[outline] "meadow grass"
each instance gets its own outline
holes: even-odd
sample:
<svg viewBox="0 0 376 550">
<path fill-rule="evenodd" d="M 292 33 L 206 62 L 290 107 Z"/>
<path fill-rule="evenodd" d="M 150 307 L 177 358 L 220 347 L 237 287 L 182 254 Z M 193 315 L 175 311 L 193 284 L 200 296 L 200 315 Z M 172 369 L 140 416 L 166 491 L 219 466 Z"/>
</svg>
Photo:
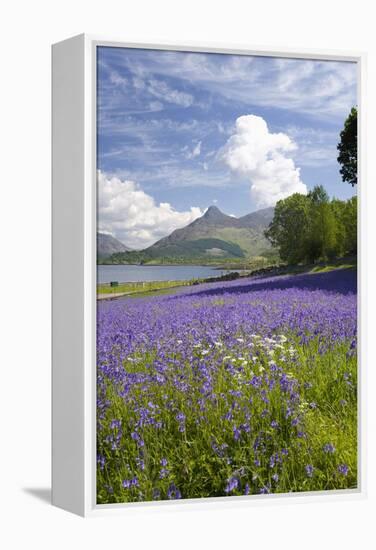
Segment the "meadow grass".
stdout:
<svg viewBox="0 0 376 550">
<path fill-rule="evenodd" d="M 130 282 L 120 283 L 116 286 L 111 286 L 108 284 L 97 284 L 97 294 L 110 294 L 125 293 L 129 294 L 136 293 L 143 293 L 152 291 L 156 290 L 160 290 L 191 285 L 193 281 L 187 280 L 189 281 L 161 281 L 139 282 Z"/>
</svg>

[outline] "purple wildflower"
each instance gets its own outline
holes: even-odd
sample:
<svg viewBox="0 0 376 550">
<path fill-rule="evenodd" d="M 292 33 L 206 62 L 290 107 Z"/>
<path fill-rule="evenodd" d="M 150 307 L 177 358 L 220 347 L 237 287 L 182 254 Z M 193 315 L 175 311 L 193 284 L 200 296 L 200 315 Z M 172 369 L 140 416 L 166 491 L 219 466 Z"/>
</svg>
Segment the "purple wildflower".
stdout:
<svg viewBox="0 0 376 550">
<path fill-rule="evenodd" d="M 98 455 L 97 458 L 97 462 L 101 470 L 103 470 L 105 466 L 106 462 L 106 460 L 105 456 L 101 455 Z"/>
<path fill-rule="evenodd" d="M 337 469 L 340 474 L 344 476 L 347 476 L 349 469 L 349 467 L 345 464 L 340 464 Z"/>
<path fill-rule="evenodd" d="M 181 499 L 181 494 L 180 490 L 176 487 L 174 483 L 171 483 L 168 489 L 167 495 L 168 499 L 173 500 Z"/>
<path fill-rule="evenodd" d="M 234 491 L 234 490 L 238 488 L 239 482 L 238 478 L 234 476 L 230 478 L 229 478 L 226 485 L 225 490 L 225 491 L 227 494 Z"/>
<path fill-rule="evenodd" d="M 178 428 L 180 432 L 184 432 L 185 430 L 185 423 L 186 417 L 184 413 L 180 412 L 176 415 L 176 420 L 177 420 L 179 424 L 179 428 Z"/>
<path fill-rule="evenodd" d="M 145 468 L 145 464 L 143 459 L 139 457 L 136 458 L 136 463 L 139 469 L 143 471 Z"/>
<path fill-rule="evenodd" d="M 135 477 L 131 479 L 124 479 L 122 482 L 122 484 L 123 488 L 128 489 L 132 488 L 133 487 L 137 487 L 139 486 L 139 482 L 137 477 Z"/>
<path fill-rule="evenodd" d="M 240 430 L 236 427 L 233 428 L 234 440 L 237 441 L 240 439 L 241 434 Z"/>
<path fill-rule="evenodd" d="M 331 443 L 326 443 L 323 448 L 323 451 L 328 454 L 333 454 L 335 451 L 336 450 L 333 444 Z"/>
<path fill-rule="evenodd" d="M 159 477 L 161 479 L 163 479 L 169 475 L 169 470 L 165 468 L 163 468 L 160 470 Z"/>
<path fill-rule="evenodd" d="M 139 447 L 143 447 L 144 446 L 144 442 L 140 435 L 139 436 L 138 432 L 132 432 L 131 435 L 132 439 L 136 442 Z"/>
</svg>

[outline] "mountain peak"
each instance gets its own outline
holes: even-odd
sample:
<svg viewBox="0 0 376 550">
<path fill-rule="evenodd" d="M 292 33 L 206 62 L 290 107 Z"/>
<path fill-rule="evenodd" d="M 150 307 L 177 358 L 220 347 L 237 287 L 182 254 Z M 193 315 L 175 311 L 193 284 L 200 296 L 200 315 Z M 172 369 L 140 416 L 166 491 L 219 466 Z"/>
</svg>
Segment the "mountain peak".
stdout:
<svg viewBox="0 0 376 550">
<path fill-rule="evenodd" d="M 205 219 L 211 218 L 215 218 L 227 216 L 216 206 L 215 205 L 211 205 L 207 210 L 203 216 L 203 218 L 207 218 Z"/>
<path fill-rule="evenodd" d="M 131 250 L 117 239 L 110 234 L 97 232 L 97 254 L 98 258 L 104 259 L 109 257 L 115 253 L 122 253 Z"/>
<path fill-rule="evenodd" d="M 215 259 L 248 257 L 253 256 L 259 256 L 271 250 L 271 246 L 263 234 L 273 217 L 273 208 L 257 211 L 240 218 L 233 217 L 225 214 L 216 205 L 211 205 L 201 217 L 197 218 L 186 226 L 175 230 L 169 235 L 164 237 L 142 252 L 145 260 L 168 258 L 174 260 L 183 258 L 198 262 L 208 258 Z"/>
</svg>

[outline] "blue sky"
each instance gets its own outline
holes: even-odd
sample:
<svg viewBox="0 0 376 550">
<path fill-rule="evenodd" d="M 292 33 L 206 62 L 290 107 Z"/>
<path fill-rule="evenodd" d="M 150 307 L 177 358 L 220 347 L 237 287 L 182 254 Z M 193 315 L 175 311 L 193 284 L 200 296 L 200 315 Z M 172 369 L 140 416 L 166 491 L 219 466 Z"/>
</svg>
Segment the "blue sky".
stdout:
<svg viewBox="0 0 376 550">
<path fill-rule="evenodd" d="M 355 190 L 340 178 L 336 147 L 344 121 L 351 107 L 356 104 L 356 67 L 353 63 L 135 49 L 100 47 L 98 51 L 98 189 L 99 201 L 98 224 L 100 230 L 111 233 L 130 246 L 140 249 L 194 219 L 213 203 L 228 214 L 239 216 L 269 205 L 293 192 L 306 192 L 318 183 L 324 185 L 330 195 L 345 199 L 353 195 Z"/>
</svg>

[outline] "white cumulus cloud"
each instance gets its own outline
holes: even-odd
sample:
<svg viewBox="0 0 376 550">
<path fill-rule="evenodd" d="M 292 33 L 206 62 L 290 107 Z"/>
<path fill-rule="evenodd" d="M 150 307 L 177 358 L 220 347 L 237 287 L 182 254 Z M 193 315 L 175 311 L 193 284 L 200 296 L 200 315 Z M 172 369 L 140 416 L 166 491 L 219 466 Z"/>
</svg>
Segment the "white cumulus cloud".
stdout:
<svg viewBox="0 0 376 550">
<path fill-rule="evenodd" d="M 295 193 L 307 194 L 307 187 L 300 179 L 300 169 L 296 167 L 293 159 L 288 155 L 297 147 L 287 134 L 281 133 L 270 133 L 267 124 L 263 118 L 255 115 L 245 115 L 239 117 L 236 121 L 235 131 L 228 140 L 224 147 L 219 151 L 219 158 L 234 172 L 246 177 L 250 181 L 251 189 L 251 195 L 258 207 L 274 206 L 277 201 Z"/>
<path fill-rule="evenodd" d="M 159 239 L 169 234 L 177 228 L 183 227 L 202 215 L 203 211 L 198 207 L 192 207 L 187 211 L 180 212 L 176 210 L 168 203 L 157 204 L 153 198 L 142 190 L 138 184 L 130 180 L 122 180 L 116 177 L 109 177 L 99 170 L 97 175 L 98 187 L 98 231 L 110 233 L 131 248 L 141 249 L 151 245 Z"/>
</svg>

